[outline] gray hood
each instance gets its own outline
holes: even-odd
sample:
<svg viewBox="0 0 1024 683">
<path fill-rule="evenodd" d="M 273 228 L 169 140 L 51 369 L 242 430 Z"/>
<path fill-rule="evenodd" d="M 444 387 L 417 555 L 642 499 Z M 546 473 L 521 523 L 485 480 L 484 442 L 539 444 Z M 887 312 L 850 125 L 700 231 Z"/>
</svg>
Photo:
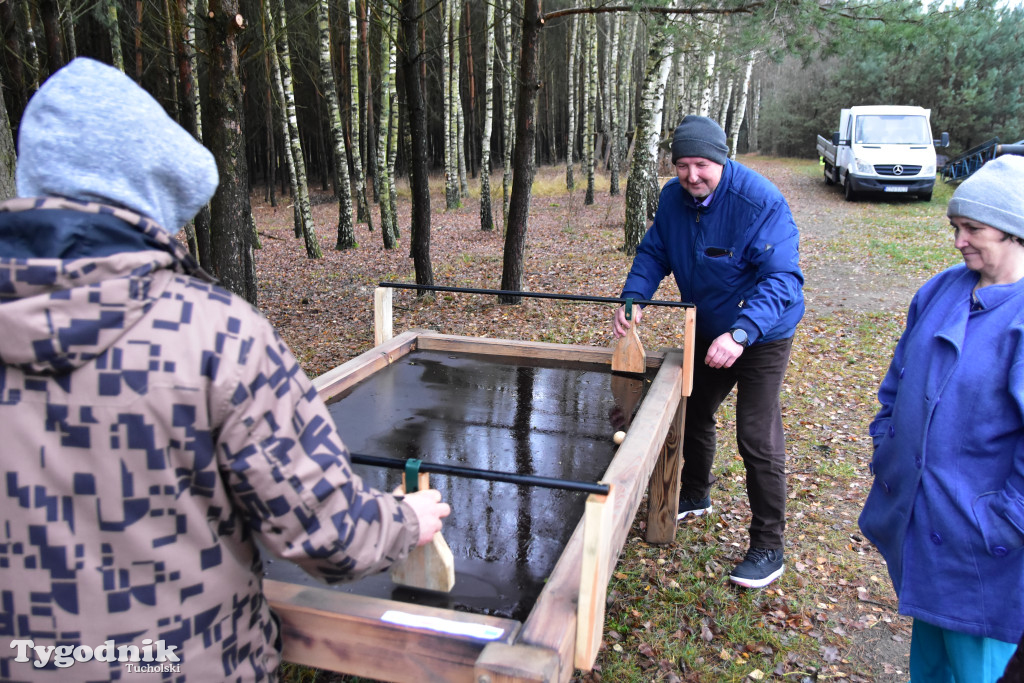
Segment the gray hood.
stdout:
<svg viewBox="0 0 1024 683">
<path fill-rule="evenodd" d="M 17 193 L 23 197 L 54 196 L 121 206 L 148 217 L 173 235 L 211 199 L 219 180 L 213 155 L 167 115 L 159 103 L 121 71 L 91 59 L 78 58 L 53 74 L 30 100 L 20 124 L 18 140 L 19 156 L 16 174 Z"/>
</svg>

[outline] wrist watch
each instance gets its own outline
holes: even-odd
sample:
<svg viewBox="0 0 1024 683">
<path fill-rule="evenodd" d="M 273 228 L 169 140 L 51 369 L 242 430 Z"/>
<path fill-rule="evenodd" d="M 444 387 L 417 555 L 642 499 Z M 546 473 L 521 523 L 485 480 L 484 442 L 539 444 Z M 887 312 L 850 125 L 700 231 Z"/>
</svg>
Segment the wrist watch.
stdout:
<svg viewBox="0 0 1024 683">
<path fill-rule="evenodd" d="M 747 332 L 741 328 L 734 328 L 730 330 L 730 334 L 734 342 L 744 347 L 748 346 L 748 340 L 749 340 Z"/>
</svg>

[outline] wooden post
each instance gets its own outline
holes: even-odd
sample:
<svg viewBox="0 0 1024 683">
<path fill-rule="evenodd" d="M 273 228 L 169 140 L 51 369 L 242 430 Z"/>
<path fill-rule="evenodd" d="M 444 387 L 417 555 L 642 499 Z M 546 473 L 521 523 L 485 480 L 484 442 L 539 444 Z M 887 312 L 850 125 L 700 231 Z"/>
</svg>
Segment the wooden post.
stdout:
<svg viewBox="0 0 1024 683">
<path fill-rule="evenodd" d="M 379 346 L 393 337 L 393 288 L 387 287 L 377 287 L 374 294 L 375 346 Z"/>
<path fill-rule="evenodd" d="M 577 612 L 577 626 L 575 656 L 575 668 L 591 671 L 597 656 L 603 632 L 607 587 L 610 570 L 610 545 L 612 530 L 615 487 L 610 485 L 609 493 L 605 495 L 590 494 L 585 505 L 580 590 Z"/>
<path fill-rule="evenodd" d="M 683 398 L 691 395 L 693 384 L 693 378 L 695 339 L 695 319 L 696 313 L 695 308 L 685 308 L 684 331 L 684 351 L 682 393 Z"/>
</svg>

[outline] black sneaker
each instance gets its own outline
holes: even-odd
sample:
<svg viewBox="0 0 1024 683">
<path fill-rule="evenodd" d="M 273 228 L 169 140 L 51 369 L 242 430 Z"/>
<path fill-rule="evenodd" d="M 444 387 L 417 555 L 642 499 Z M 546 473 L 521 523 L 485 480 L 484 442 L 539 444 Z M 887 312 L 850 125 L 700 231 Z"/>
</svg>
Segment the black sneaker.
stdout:
<svg viewBox="0 0 1024 683">
<path fill-rule="evenodd" d="M 678 510 L 677 520 L 682 520 L 689 516 L 699 517 L 706 513 L 712 512 L 712 507 L 709 495 L 701 499 L 694 499 L 680 498 Z"/>
<path fill-rule="evenodd" d="M 745 559 L 733 570 L 729 577 L 732 582 L 747 588 L 760 588 L 770 584 L 782 575 L 784 568 L 784 555 L 782 549 L 751 548 L 746 555 Z"/>
</svg>

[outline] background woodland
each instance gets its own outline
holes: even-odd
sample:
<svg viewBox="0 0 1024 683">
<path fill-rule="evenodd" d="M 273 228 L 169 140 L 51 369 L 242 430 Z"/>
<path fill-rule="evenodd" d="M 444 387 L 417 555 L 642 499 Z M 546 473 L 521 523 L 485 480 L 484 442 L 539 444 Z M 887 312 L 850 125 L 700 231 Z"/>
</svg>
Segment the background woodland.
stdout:
<svg viewBox="0 0 1024 683">
<path fill-rule="evenodd" d="M 472 194 L 480 197 L 480 229 L 503 231 L 502 290 L 520 291 L 534 173 L 538 165 L 564 165 L 566 187 L 585 189 L 587 205 L 594 201 L 595 175 L 607 176 L 607 193 L 625 192 L 621 251 L 634 251 L 657 204 L 658 175 L 670 172 L 660 144 L 687 112 L 712 116 L 722 123 L 734 152 L 813 157 L 815 136 L 835 129 L 841 106 L 897 102 L 932 108 L 934 132 L 949 131 L 954 154 L 995 136 L 1008 143 L 1024 137 L 1024 11 L 987 0 L 969 0 L 957 8 L 927 7 L 916 1 L 742 0 L 667 0 L 617 4 L 586 0 L 480 0 L 2 0 L 0 6 L 4 51 L 0 72 L 3 89 L 0 135 L 0 195 L 12 196 L 18 122 L 29 98 L 48 75 L 77 55 L 93 57 L 122 69 L 156 97 L 171 115 L 215 153 L 222 180 L 215 198 L 186 230 L 191 250 L 227 287 L 257 303 L 253 249 L 260 247 L 249 200 L 255 191 L 293 206 L 295 234 L 309 259 L 321 258 L 324 248 L 313 227 L 309 187 L 329 189 L 338 205 L 335 250 L 359 249 L 353 224 L 366 223 L 386 249 L 408 249 L 419 284 L 434 284 L 430 232 L 432 211 L 457 209 Z M 412 208 L 399 215 L 396 185 L 408 182 Z M 430 196 L 429 178 L 444 174 L 443 206 Z"/>
</svg>

